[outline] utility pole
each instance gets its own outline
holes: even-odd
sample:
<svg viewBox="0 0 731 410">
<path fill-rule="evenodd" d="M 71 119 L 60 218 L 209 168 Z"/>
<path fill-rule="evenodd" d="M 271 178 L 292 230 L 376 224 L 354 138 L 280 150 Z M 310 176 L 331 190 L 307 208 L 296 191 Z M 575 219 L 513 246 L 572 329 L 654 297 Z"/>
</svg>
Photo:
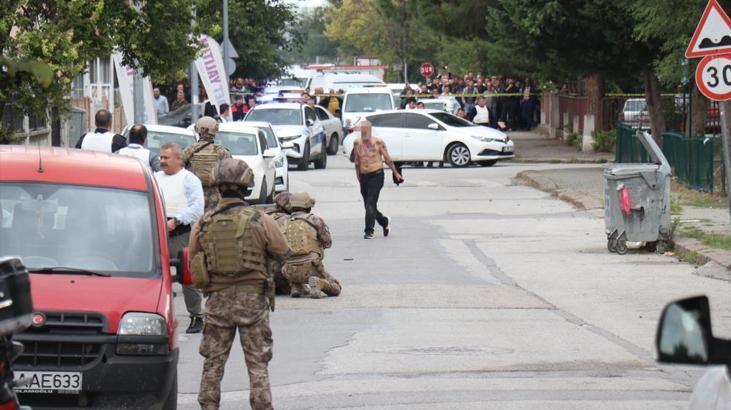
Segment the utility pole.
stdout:
<svg viewBox="0 0 731 410">
<path fill-rule="evenodd" d="M 198 110 L 198 95 L 199 91 L 198 76 L 197 69 L 195 64 L 195 60 L 193 60 L 190 65 L 190 69 L 191 99 L 191 121 L 194 125 L 196 123 L 199 115 Z M 193 7 L 192 12 L 191 29 L 195 24 L 196 10 L 194 5 Z"/>
<path fill-rule="evenodd" d="M 228 7 L 228 0 L 223 0 L 223 50 L 224 70 L 227 71 L 225 67 L 226 63 L 228 62 L 229 54 L 228 46 L 229 42 L 229 30 Z M 227 72 L 227 81 L 230 74 L 232 74 Z"/>
<path fill-rule="evenodd" d="M 143 85 L 142 76 L 140 73 L 140 69 L 136 69 L 133 78 L 133 95 L 134 117 L 134 122 L 137 124 L 142 124 L 145 122 L 144 113 L 144 99 L 143 92 L 144 88 Z"/>
<path fill-rule="evenodd" d="M 729 147 L 729 137 L 731 134 L 731 102 L 727 101 L 719 102 L 720 116 L 721 121 L 722 135 L 723 157 L 725 173 L 725 188 L 727 192 L 729 208 L 729 212 L 731 213 L 731 153 Z"/>
</svg>

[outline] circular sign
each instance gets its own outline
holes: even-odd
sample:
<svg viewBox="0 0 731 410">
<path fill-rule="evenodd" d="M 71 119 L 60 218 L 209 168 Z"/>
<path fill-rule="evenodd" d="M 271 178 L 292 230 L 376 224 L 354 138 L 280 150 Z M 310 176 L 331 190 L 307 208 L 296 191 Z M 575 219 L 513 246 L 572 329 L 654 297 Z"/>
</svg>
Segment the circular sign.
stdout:
<svg viewBox="0 0 731 410">
<path fill-rule="evenodd" d="M 431 78 L 434 73 L 434 68 L 432 64 L 427 62 L 423 63 L 420 67 L 420 71 L 421 75 L 427 78 Z"/>
<path fill-rule="evenodd" d="M 707 56 L 698 65 L 695 75 L 696 83 L 701 93 L 710 99 L 716 101 L 725 101 L 731 99 L 731 54 L 724 54 L 726 55 Z"/>
</svg>

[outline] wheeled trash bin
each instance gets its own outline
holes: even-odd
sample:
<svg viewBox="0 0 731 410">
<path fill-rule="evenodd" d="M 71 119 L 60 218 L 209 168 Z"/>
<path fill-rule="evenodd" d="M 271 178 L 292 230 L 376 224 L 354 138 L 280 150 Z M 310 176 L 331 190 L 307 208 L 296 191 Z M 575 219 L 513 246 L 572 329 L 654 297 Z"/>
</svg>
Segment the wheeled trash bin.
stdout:
<svg viewBox="0 0 731 410">
<path fill-rule="evenodd" d="M 639 130 L 636 135 L 648 153 L 652 163 L 618 163 L 607 166 L 604 171 L 605 189 L 605 222 L 608 251 L 620 254 L 627 253 L 627 242 L 644 242 L 648 249 L 663 253 L 669 248 L 671 226 L 670 203 L 671 167 L 661 150 L 650 134 Z"/>
</svg>

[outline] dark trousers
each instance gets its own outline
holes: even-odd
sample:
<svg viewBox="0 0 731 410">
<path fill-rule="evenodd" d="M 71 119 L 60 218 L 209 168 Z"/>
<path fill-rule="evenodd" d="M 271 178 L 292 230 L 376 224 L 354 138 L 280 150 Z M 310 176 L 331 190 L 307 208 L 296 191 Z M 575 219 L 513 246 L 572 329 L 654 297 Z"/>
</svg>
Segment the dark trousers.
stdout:
<svg viewBox="0 0 731 410">
<path fill-rule="evenodd" d="M 387 218 L 377 209 L 377 204 L 380 192 L 384 184 L 384 172 L 380 170 L 372 173 L 361 175 L 360 182 L 360 190 L 364 201 L 365 211 L 365 228 L 364 232 L 371 235 L 374 231 L 375 222 L 378 221 L 379 225 L 386 226 L 388 222 Z"/>
</svg>

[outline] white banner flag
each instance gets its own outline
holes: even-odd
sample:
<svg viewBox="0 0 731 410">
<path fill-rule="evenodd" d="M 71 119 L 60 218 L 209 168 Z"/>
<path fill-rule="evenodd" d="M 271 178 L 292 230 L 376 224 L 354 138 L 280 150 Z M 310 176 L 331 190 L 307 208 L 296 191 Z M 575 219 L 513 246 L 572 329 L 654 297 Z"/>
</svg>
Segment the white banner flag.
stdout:
<svg viewBox="0 0 731 410">
<path fill-rule="evenodd" d="M 231 105 L 229 90 L 229 84 L 228 77 L 225 72 L 222 53 L 220 45 L 213 39 L 206 35 L 202 35 L 198 38 L 201 45 L 201 57 L 195 61 L 196 67 L 210 101 L 214 106 L 218 112 L 220 105 L 224 103 Z"/>
<path fill-rule="evenodd" d="M 135 70 L 127 66 L 122 66 L 122 55 L 119 53 L 114 53 L 113 58 L 119 85 L 119 89 L 125 116 L 126 123 L 129 125 L 134 124 L 134 98 L 133 94 Z M 152 85 L 149 77 L 143 77 L 144 124 L 157 124 L 157 114 L 153 98 Z"/>
</svg>

